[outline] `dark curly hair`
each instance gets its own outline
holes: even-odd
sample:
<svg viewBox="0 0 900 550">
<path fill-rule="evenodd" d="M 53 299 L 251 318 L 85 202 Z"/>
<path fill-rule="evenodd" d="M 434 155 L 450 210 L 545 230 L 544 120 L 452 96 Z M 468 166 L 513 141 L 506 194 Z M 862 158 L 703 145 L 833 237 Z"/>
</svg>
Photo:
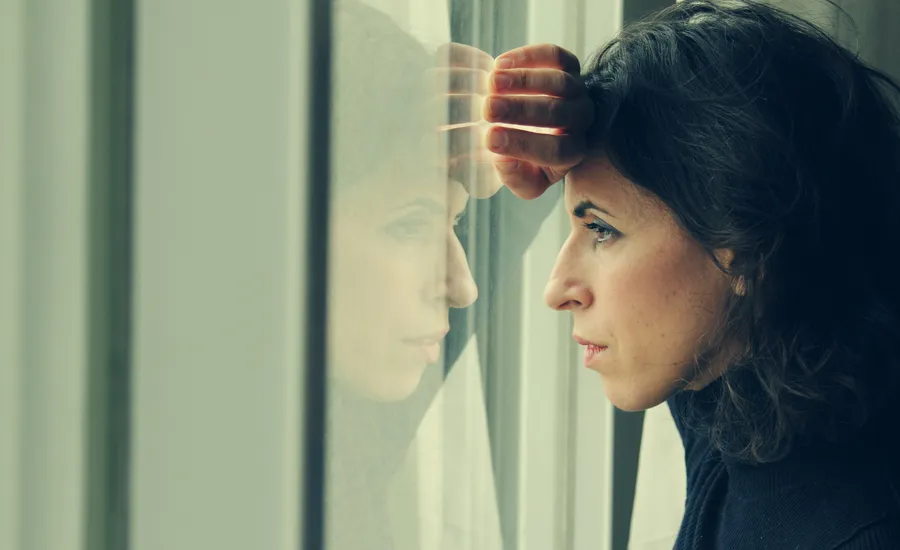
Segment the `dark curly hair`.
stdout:
<svg viewBox="0 0 900 550">
<path fill-rule="evenodd" d="M 872 68 L 812 24 L 779 9 L 751 0 L 732 1 L 686 0 L 628 26 L 586 64 L 584 80 L 602 116 L 590 136 L 622 174 L 666 203 L 684 230 L 707 250 L 717 266 L 744 287 L 723 303 L 720 330 L 697 358 L 698 370 L 729 342 L 739 345 L 721 378 L 715 399 L 693 426 L 706 431 L 723 455 L 752 463 L 777 461 L 802 442 L 845 440 L 856 435 L 896 395 L 900 356 L 900 283 L 892 257 L 900 252 L 900 123 L 896 102 L 900 89 L 888 76 Z M 725 248 L 734 252 L 733 262 L 724 266 L 714 253 Z"/>
</svg>

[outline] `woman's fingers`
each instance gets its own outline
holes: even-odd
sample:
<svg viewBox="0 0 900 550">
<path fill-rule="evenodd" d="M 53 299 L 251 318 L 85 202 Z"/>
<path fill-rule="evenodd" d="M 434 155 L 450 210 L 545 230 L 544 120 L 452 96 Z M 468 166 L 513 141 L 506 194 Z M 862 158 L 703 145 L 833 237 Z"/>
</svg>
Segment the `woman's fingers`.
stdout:
<svg viewBox="0 0 900 550">
<path fill-rule="evenodd" d="M 439 93 L 470 93 L 486 95 L 492 90 L 489 82 L 491 73 L 483 70 L 459 67 L 438 67 L 429 70 L 434 88 Z"/>
<path fill-rule="evenodd" d="M 498 157 L 494 162 L 494 168 L 499 180 L 516 195 L 521 198 L 529 200 L 539 197 L 554 183 L 545 171 L 535 164 L 520 160 L 503 157 Z"/>
<path fill-rule="evenodd" d="M 556 69 L 515 69 L 511 70 L 494 70 L 490 75 L 490 91 L 495 94 L 536 94 L 547 95 L 564 98 L 576 97 L 585 93 L 584 87 L 576 77 L 566 72 Z"/>
<path fill-rule="evenodd" d="M 503 184 L 494 168 L 494 161 L 497 156 L 486 149 L 483 145 L 488 127 L 484 124 L 471 124 L 448 129 L 441 132 L 441 136 L 447 157 L 447 177 L 462 184 L 466 188 L 470 195 L 476 198 L 487 198 L 496 193 Z"/>
<path fill-rule="evenodd" d="M 504 53 L 497 57 L 493 64 L 496 69 L 503 69 L 524 68 L 528 69 L 539 68 L 545 68 L 558 69 L 577 77 L 580 73 L 580 64 L 576 56 L 570 52 L 556 45 L 550 44 L 542 44 L 517 48 Z"/>
<path fill-rule="evenodd" d="M 566 99 L 544 96 L 520 96 L 514 97 L 492 96 L 484 102 L 483 116 L 486 121 L 494 123 L 502 123 L 549 128 L 564 128 L 577 131 L 587 129 L 593 123 L 593 104 L 585 97 L 574 99 Z"/>
<path fill-rule="evenodd" d="M 440 131 L 441 145 L 448 162 L 458 164 L 463 161 L 468 162 L 490 162 L 496 156 L 483 146 L 489 126 L 482 124 L 469 124 L 448 128 Z"/>
<path fill-rule="evenodd" d="M 448 68 L 447 80 L 448 92 L 452 94 L 467 93 L 486 95 L 490 92 L 489 80 L 490 74 L 486 71 L 478 69 L 458 68 Z"/>
<path fill-rule="evenodd" d="M 557 171 L 561 173 L 560 178 L 571 167 L 579 163 L 583 160 L 585 152 L 585 136 L 578 134 L 568 134 L 558 135 L 530 132 L 516 129 L 499 127 L 494 126 L 486 134 L 486 145 L 489 151 L 514 159 L 528 162 L 540 167 L 550 176 Z"/>
<path fill-rule="evenodd" d="M 478 197 L 491 196 L 504 184 L 522 198 L 535 198 L 563 177 L 568 170 L 585 158 L 585 130 L 593 123 L 594 107 L 580 81 L 580 64 L 573 54 L 560 47 L 548 44 L 518 48 L 503 54 L 495 61 L 483 51 L 460 44 L 446 44 L 437 52 L 440 60 L 435 70 L 440 98 L 448 107 L 446 126 L 440 128 L 447 157 L 448 177 L 463 183 L 472 195 Z M 507 125 L 491 127 L 478 121 L 482 117 L 487 122 Z M 479 103 L 486 94 L 494 94 L 480 108 Z M 531 128 L 535 131 L 513 128 L 508 125 Z"/>
<path fill-rule="evenodd" d="M 463 44 L 450 42 L 439 46 L 436 53 L 438 66 L 461 67 L 489 71 L 493 68 L 494 62 L 494 58 L 487 53 L 477 48 Z"/>
<path fill-rule="evenodd" d="M 478 199 L 489 198 L 497 193 L 503 186 L 503 182 L 498 176 L 491 161 L 485 162 L 466 162 L 450 164 L 448 172 L 448 179 L 461 183 L 471 197 Z"/>
<path fill-rule="evenodd" d="M 446 116 L 446 124 L 450 125 L 454 125 L 479 122 L 482 118 L 483 104 L 483 97 L 477 95 L 467 94 L 455 94 L 453 95 L 447 95 L 439 99 L 439 103 L 443 103 L 446 107 L 447 111 Z"/>
</svg>

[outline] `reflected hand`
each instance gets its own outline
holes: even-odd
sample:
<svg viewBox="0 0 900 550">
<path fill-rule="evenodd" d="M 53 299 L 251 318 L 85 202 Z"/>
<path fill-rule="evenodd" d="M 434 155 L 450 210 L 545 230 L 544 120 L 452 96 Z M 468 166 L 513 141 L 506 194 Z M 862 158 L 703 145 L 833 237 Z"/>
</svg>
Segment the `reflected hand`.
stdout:
<svg viewBox="0 0 900 550">
<path fill-rule="evenodd" d="M 494 58 L 485 52 L 474 47 L 458 43 L 448 43 L 438 49 L 438 58 L 435 73 L 440 91 L 438 101 L 445 113 L 439 129 L 445 149 L 448 178 L 461 183 L 472 197 L 487 198 L 495 194 L 502 186 L 502 182 L 492 166 L 496 156 L 482 146 L 489 127 L 482 117 L 482 107 L 485 97 L 491 92 L 488 83 L 490 72 L 494 65 Z"/>
<path fill-rule="evenodd" d="M 586 146 L 586 132 L 594 120 L 594 108 L 580 79 L 580 64 L 575 55 L 558 46 L 546 44 L 518 48 L 498 56 L 490 80 L 492 94 L 484 103 L 484 118 L 489 122 L 503 124 L 493 126 L 487 133 L 485 144 L 489 150 L 499 155 L 494 162 L 499 179 L 517 195 L 527 199 L 536 198 L 584 159 Z"/>
</svg>

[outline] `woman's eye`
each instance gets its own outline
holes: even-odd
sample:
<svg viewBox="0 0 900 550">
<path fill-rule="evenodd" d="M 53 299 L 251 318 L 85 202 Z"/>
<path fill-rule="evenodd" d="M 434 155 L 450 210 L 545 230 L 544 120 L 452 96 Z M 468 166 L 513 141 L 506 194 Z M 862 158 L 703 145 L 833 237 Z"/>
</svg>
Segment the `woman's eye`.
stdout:
<svg viewBox="0 0 900 550">
<path fill-rule="evenodd" d="M 597 235 L 594 239 L 594 245 L 598 246 L 618 235 L 618 231 L 608 226 L 595 221 L 593 222 L 588 222 L 583 224 L 587 229 L 593 232 Z"/>
<path fill-rule="evenodd" d="M 386 232 L 391 236 L 402 239 L 412 239 L 427 235 L 431 229 L 431 224 L 424 220 L 403 220 L 392 223 L 386 227 Z"/>
<path fill-rule="evenodd" d="M 384 231 L 391 237 L 402 242 L 430 243 L 437 240 L 446 235 L 447 229 L 442 221 L 436 218 L 415 217 L 396 220 L 384 227 Z"/>
</svg>

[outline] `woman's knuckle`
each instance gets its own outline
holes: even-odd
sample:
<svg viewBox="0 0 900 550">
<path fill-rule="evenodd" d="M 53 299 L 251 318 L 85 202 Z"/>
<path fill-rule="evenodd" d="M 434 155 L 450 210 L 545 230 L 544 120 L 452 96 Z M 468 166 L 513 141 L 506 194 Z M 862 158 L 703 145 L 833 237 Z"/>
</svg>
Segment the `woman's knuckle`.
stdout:
<svg viewBox="0 0 900 550">
<path fill-rule="evenodd" d="M 557 71 L 552 75 L 553 89 L 558 93 L 563 94 L 567 91 L 568 85 L 567 73 Z"/>
<path fill-rule="evenodd" d="M 516 99 L 510 99 L 506 101 L 507 109 L 503 117 L 506 121 L 514 122 L 518 120 L 521 116 L 521 105 Z"/>
<path fill-rule="evenodd" d="M 521 87 L 525 89 L 531 89 L 536 86 L 535 75 L 533 71 L 521 70 Z"/>
<path fill-rule="evenodd" d="M 548 118 L 547 122 L 554 126 L 559 125 L 565 122 L 563 119 L 564 111 L 563 104 L 561 101 L 554 99 L 549 99 L 546 106 L 547 118 Z"/>
<path fill-rule="evenodd" d="M 521 70 L 517 69 L 511 69 L 509 70 L 505 70 L 502 75 L 508 78 L 510 82 L 509 87 L 512 89 L 516 89 L 520 87 L 522 82 Z"/>
<path fill-rule="evenodd" d="M 519 154 L 525 150 L 526 146 L 521 132 L 517 131 L 508 131 L 508 144 L 506 150 L 508 154 Z"/>
</svg>

